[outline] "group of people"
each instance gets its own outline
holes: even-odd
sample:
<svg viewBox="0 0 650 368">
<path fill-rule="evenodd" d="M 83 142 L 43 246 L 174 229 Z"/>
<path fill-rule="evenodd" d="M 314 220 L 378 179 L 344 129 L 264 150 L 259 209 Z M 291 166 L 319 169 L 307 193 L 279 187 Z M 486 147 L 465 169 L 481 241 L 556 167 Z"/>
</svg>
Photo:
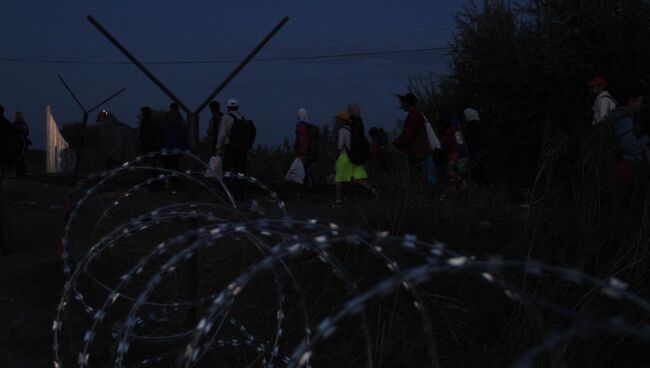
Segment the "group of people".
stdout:
<svg viewBox="0 0 650 368">
<path fill-rule="evenodd" d="M 26 171 L 25 155 L 29 146 L 32 143 L 29 138 L 29 127 L 22 112 L 15 112 L 15 119 L 13 123 L 8 120 L 4 115 L 5 111 L 4 107 L 0 105 L 0 169 L 3 175 L 7 172 L 15 171 L 15 175 L 25 175 Z"/>
<path fill-rule="evenodd" d="M 616 147 L 616 182 L 619 189 L 624 190 L 632 188 L 637 182 L 638 173 L 641 163 L 650 161 L 650 131 L 647 124 L 638 118 L 644 104 L 644 89 L 640 84 L 632 83 L 621 86 L 614 97 L 608 90 L 608 82 L 603 76 L 596 76 L 587 84 L 595 98 L 593 106 L 593 116 L 592 125 L 596 128 L 604 128 L 613 131 Z"/>
<path fill-rule="evenodd" d="M 401 134 L 389 144 L 386 133 L 378 127 L 371 128 L 368 132 L 370 143 L 366 138 L 364 125 L 358 104 L 350 104 L 347 110 L 335 113 L 334 122 L 337 129 L 337 143 L 338 157 L 335 165 L 336 205 L 341 205 L 343 189 L 348 183 L 357 183 L 376 196 L 378 191 L 368 179 L 367 165 L 380 167 L 386 162 L 387 147 L 391 146 L 403 152 L 408 160 L 408 176 L 428 185 L 437 186 L 443 182 L 454 190 L 461 191 L 465 189 L 467 179 L 471 177 L 479 186 L 494 182 L 497 170 L 501 142 L 496 127 L 482 121 L 479 112 L 473 108 L 463 109 L 460 119 L 446 106 L 437 106 L 435 119 L 436 125 L 432 124 L 420 108 L 418 98 L 411 93 L 398 96 L 400 108 L 407 113 Z M 607 80 L 597 75 L 588 84 L 595 97 L 592 126 L 605 126 L 614 133 L 616 149 L 616 181 L 620 189 L 630 189 L 636 182 L 641 161 L 650 163 L 650 124 L 645 124 L 637 118 L 643 106 L 644 91 L 641 85 L 632 83 L 625 85 L 613 96 L 607 90 Z M 305 109 L 299 109 L 295 133 L 294 154 L 303 161 L 305 184 L 314 180 L 310 170 L 318 158 L 311 146 L 318 143 L 317 135 L 309 121 Z"/>
<path fill-rule="evenodd" d="M 387 147 L 391 146 L 403 152 L 408 160 L 408 175 L 434 185 L 445 182 L 455 189 L 463 190 L 468 174 L 480 184 L 490 184 L 494 170 L 491 166 L 498 148 L 497 135 L 492 126 L 481 121 L 478 110 L 466 107 L 459 120 L 450 109 L 438 105 L 433 125 L 420 108 L 418 98 L 411 93 L 398 95 L 400 107 L 406 114 L 401 134 L 389 144 L 386 132 L 375 126 L 368 131 L 368 140 L 359 104 L 351 103 L 346 110 L 335 114 L 334 121 L 337 132 L 336 148 L 338 152 L 335 167 L 336 203 L 340 205 L 345 185 L 356 182 L 375 196 L 379 192 L 368 179 L 367 164 L 381 167 L 386 161 Z M 140 123 L 137 131 L 120 122 L 110 113 L 103 111 L 96 116 L 100 129 L 100 149 L 107 159 L 106 168 L 111 168 L 135 157 L 139 151 L 149 153 L 165 148 L 183 150 L 187 148 L 187 121 L 183 119 L 178 104 L 172 103 L 164 114 L 155 116 L 150 107 L 142 107 L 140 111 Z M 643 104 L 643 91 L 633 86 L 627 86 L 614 96 L 607 91 L 608 84 L 605 78 L 596 76 L 588 84 L 594 97 L 592 126 L 600 126 L 606 123 L 614 129 L 618 151 L 616 175 L 618 184 L 625 187 L 633 185 L 638 164 L 648 152 L 648 134 L 635 118 Z M 222 114 L 219 102 L 213 100 L 209 105 L 211 116 L 207 133 L 209 154 L 221 158 L 221 170 L 246 174 L 248 156 L 256 137 L 255 124 L 242 115 L 238 101 L 232 98 L 227 101 L 226 112 Z M 16 170 L 17 175 L 25 175 L 24 155 L 29 144 L 29 127 L 21 112 L 16 112 L 14 123 L 9 122 L 4 116 L 4 108 L 0 105 L 0 121 L 2 132 L 2 170 Z M 316 181 L 313 168 L 318 160 L 319 128 L 310 122 L 306 109 L 298 110 L 295 131 L 294 153 L 304 168 L 304 183 L 310 185 Z M 178 170 L 181 155 L 165 155 L 162 163 L 165 168 Z"/>
<path fill-rule="evenodd" d="M 494 140 L 491 127 L 481 122 L 478 111 L 469 107 L 463 111 L 465 133 L 461 125 L 461 121 L 443 107 L 438 107 L 437 128 L 430 122 L 420 108 L 418 99 L 411 92 L 403 95 L 398 95 L 400 106 L 407 114 L 401 134 L 393 140 L 391 146 L 403 152 L 408 160 L 408 176 L 417 181 L 426 183 L 430 186 L 438 185 L 444 180 L 456 189 L 462 189 L 465 185 L 470 145 L 472 150 L 471 170 L 475 179 L 481 183 L 489 183 L 489 172 L 486 168 L 493 156 Z M 336 147 L 338 154 L 335 165 L 336 198 L 335 206 L 341 206 L 343 198 L 343 191 L 346 185 L 356 183 L 366 188 L 372 195 L 377 196 L 379 191 L 368 179 L 367 166 L 380 169 L 386 165 L 390 152 L 387 134 L 382 128 L 374 127 L 368 130 L 368 142 L 359 104 L 351 103 L 346 110 L 335 113 L 334 122 L 337 133 Z M 318 129 L 310 123 L 305 108 L 298 110 L 298 121 L 295 128 L 295 137 L 294 151 L 296 158 L 301 160 L 304 168 L 304 184 L 313 182 L 312 168 L 318 157 Z"/>
<path fill-rule="evenodd" d="M 140 109 L 140 120 L 137 130 L 121 122 L 111 112 L 103 111 L 98 113 L 96 121 L 98 125 L 100 134 L 99 149 L 105 159 L 105 169 L 111 169 L 136 157 L 139 152 L 146 154 L 164 149 L 172 149 L 185 150 L 187 146 L 187 123 L 182 117 L 178 104 L 171 103 L 168 110 L 157 116 L 150 107 L 145 106 Z M 162 166 L 168 169 L 178 170 L 181 157 L 178 153 L 162 156 Z"/>
</svg>

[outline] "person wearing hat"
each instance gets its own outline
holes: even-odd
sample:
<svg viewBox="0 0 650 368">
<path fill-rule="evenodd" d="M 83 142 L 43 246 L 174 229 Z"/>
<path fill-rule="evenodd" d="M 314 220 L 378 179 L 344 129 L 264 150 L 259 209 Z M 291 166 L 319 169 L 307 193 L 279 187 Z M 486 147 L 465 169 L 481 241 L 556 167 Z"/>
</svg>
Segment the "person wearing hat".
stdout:
<svg viewBox="0 0 650 368">
<path fill-rule="evenodd" d="M 222 155 L 223 159 L 223 170 L 228 171 L 246 174 L 246 165 L 248 149 L 246 148 L 232 147 L 231 142 L 231 138 L 232 128 L 236 120 L 242 120 L 244 119 L 240 112 L 238 101 L 232 97 L 227 103 L 227 113 L 223 115 L 219 127 L 218 135 L 215 150 L 218 155 Z"/>
<path fill-rule="evenodd" d="M 408 113 L 401 135 L 393 141 L 393 146 L 403 151 L 408 155 L 409 167 L 412 173 L 420 174 L 422 170 L 422 166 L 426 158 L 432 153 L 427 134 L 425 117 L 421 111 L 417 106 L 418 100 L 411 92 L 404 95 L 398 95 L 401 109 Z"/>
<path fill-rule="evenodd" d="M 592 125 L 595 125 L 601 122 L 608 113 L 615 108 L 617 104 L 615 100 L 606 89 L 608 84 L 606 79 L 600 76 L 596 76 L 588 83 L 591 93 L 596 97 L 592 108 L 593 112 L 593 116 Z"/>
<path fill-rule="evenodd" d="M 336 195 L 335 207 L 340 207 L 342 204 L 343 187 L 348 183 L 357 183 L 369 190 L 372 194 L 376 196 L 378 192 L 375 188 L 371 186 L 367 180 L 368 176 L 366 171 L 363 165 L 357 165 L 351 162 L 348 153 L 350 151 L 352 138 L 351 133 L 351 127 L 354 123 L 354 119 L 350 113 L 346 111 L 340 111 L 335 115 L 334 120 L 335 125 L 338 130 L 337 150 L 340 152 L 335 164 Z"/>
<path fill-rule="evenodd" d="M 313 169 L 317 162 L 318 158 L 319 132 L 319 128 L 311 123 L 306 108 L 300 108 L 297 112 L 297 122 L 295 126 L 295 140 L 293 148 L 295 157 L 302 161 L 305 173 L 304 184 L 312 187 L 316 180 Z"/>
</svg>

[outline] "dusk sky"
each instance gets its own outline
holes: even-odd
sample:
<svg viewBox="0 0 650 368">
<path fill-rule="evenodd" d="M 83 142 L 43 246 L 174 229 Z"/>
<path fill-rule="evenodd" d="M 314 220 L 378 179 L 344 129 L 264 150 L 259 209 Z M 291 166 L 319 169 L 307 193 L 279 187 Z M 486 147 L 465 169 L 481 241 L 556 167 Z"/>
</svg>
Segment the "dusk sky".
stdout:
<svg viewBox="0 0 650 368">
<path fill-rule="evenodd" d="M 393 94 L 405 91 L 409 76 L 439 75 L 446 73 L 448 60 L 445 50 L 302 60 L 269 60 L 265 59 L 446 47 L 454 30 L 453 16 L 461 7 L 463 0 L 355 1 L 177 1 L 91 1 L 73 0 L 62 2 L 27 0 L 3 2 L 0 8 L 0 102 L 6 109 L 5 117 L 13 121 L 14 111 L 23 111 L 31 128 L 31 138 L 38 149 L 44 147 L 45 106 L 49 104 L 59 125 L 81 119 L 82 113 L 56 77 L 60 74 L 69 83 L 84 105 L 90 107 L 123 87 L 128 88 L 124 93 L 104 106 L 121 121 L 135 127 L 140 106 L 166 108 L 171 100 L 127 59 L 84 18 L 91 14 L 142 62 L 179 61 L 212 61 L 208 63 L 187 63 L 146 66 L 192 109 L 196 108 L 229 73 L 246 54 L 286 15 L 291 19 L 285 26 L 229 86 L 217 98 L 223 105 L 230 96 L 239 100 L 243 115 L 255 121 L 258 131 L 257 143 L 272 145 L 281 143 L 286 136 L 292 139 L 296 110 L 305 106 L 315 124 L 331 124 L 332 116 L 355 100 L 360 104 L 367 127 L 380 126 L 390 130 L 403 115 Z M 209 114 L 207 109 L 201 114 L 201 136 L 205 136 Z"/>
</svg>

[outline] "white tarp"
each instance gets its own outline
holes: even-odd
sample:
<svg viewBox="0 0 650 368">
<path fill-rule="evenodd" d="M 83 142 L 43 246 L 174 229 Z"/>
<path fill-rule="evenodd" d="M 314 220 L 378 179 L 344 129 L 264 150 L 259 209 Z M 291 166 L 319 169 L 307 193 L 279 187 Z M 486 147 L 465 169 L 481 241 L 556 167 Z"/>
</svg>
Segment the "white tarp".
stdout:
<svg viewBox="0 0 650 368">
<path fill-rule="evenodd" d="M 46 173 L 61 173 L 73 171 L 75 163 L 75 157 L 74 153 L 70 148 L 68 144 L 61 134 L 55 121 L 52 115 L 50 106 L 46 105 Z"/>
</svg>

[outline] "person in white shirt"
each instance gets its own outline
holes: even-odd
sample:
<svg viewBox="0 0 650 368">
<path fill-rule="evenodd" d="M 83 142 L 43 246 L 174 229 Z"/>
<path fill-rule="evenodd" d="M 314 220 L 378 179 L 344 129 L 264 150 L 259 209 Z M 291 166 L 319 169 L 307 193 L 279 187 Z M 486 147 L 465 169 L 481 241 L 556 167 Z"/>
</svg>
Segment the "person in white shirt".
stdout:
<svg viewBox="0 0 650 368">
<path fill-rule="evenodd" d="M 596 96 L 592 110 L 593 110 L 593 116 L 592 125 L 595 125 L 601 122 L 609 112 L 615 108 L 617 104 L 615 100 L 606 89 L 608 84 L 606 79 L 596 75 L 588 84 L 593 95 Z"/>
<path fill-rule="evenodd" d="M 218 155 L 223 156 L 223 170 L 246 174 L 246 168 L 247 156 L 249 148 L 236 146 L 231 140 L 232 130 L 235 121 L 244 119 L 239 110 L 239 106 L 237 100 L 233 99 L 229 99 L 227 105 L 227 113 L 222 116 L 219 128 L 215 149 Z"/>
</svg>

